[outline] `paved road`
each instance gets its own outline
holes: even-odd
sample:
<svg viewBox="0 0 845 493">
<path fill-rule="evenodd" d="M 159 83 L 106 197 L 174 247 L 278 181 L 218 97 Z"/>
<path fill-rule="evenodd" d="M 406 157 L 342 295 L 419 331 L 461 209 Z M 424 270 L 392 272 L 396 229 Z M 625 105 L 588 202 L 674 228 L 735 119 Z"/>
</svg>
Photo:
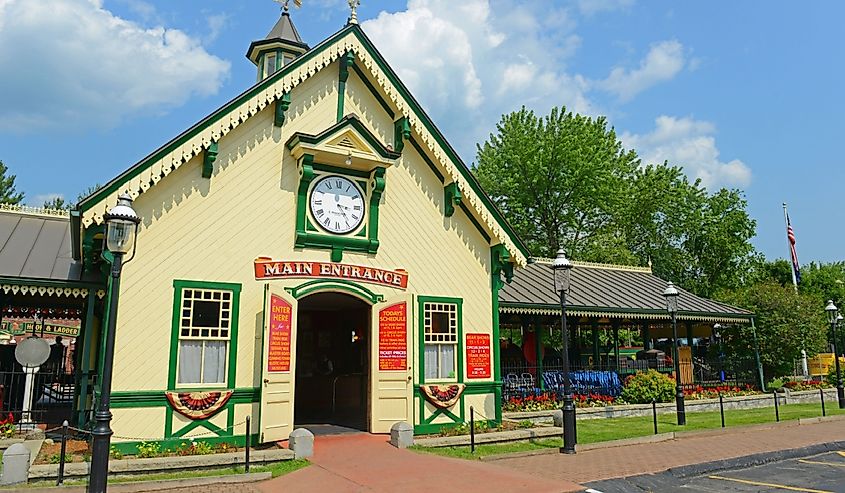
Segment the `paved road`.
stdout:
<svg viewBox="0 0 845 493">
<path fill-rule="evenodd" d="M 720 430 L 689 434 L 674 440 L 584 451 L 572 456 L 554 454 L 498 460 L 491 463 L 543 478 L 554 480 L 566 480 L 581 484 L 609 479 L 661 472 L 668 469 L 714 461 L 743 457 L 755 454 L 773 452 L 834 442 L 845 441 L 845 421 L 837 419 L 824 422 L 798 426 L 798 421 L 775 424 L 766 426 Z"/>
<path fill-rule="evenodd" d="M 752 467 L 728 469 L 684 478 L 678 477 L 671 471 L 655 474 L 636 476 L 624 479 L 608 480 L 592 483 L 587 485 L 592 493 L 609 493 L 680 492 L 689 493 L 734 492 L 739 493 L 788 491 L 810 493 L 845 493 L 845 451 L 835 451 L 820 454 L 808 455 Z"/>
</svg>

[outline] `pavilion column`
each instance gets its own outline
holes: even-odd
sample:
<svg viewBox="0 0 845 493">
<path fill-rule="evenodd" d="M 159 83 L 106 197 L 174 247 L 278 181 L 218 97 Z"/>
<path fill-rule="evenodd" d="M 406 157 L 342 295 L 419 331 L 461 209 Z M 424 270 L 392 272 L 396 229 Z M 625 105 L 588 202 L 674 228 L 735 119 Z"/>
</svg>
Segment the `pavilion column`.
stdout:
<svg viewBox="0 0 845 493">
<path fill-rule="evenodd" d="M 537 371 L 537 379 L 541 390 L 545 390 L 545 386 L 543 376 L 543 356 L 541 334 L 541 330 L 540 319 L 535 317 L 533 320 L 533 324 L 535 337 L 535 351 Z"/>
<path fill-rule="evenodd" d="M 643 339 L 644 350 L 648 350 L 652 349 L 650 330 L 650 325 L 648 321 L 643 322 L 641 330 Z"/>
<path fill-rule="evenodd" d="M 580 324 L 576 321 L 574 324 L 572 318 L 567 317 L 568 326 L 571 327 L 570 331 L 571 335 L 571 341 L 569 354 L 570 358 L 570 369 L 574 366 L 576 368 L 580 367 L 581 354 L 579 342 Z"/>
<path fill-rule="evenodd" d="M 620 322 L 617 318 L 612 321 L 614 344 L 614 348 L 615 370 L 618 371 L 619 369 L 619 334 Z"/>
<path fill-rule="evenodd" d="M 687 321 L 685 322 L 687 334 L 687 342 L 690 349 L 690 373 L 693 377 L 693 381 L 695 381 L 694 374 L 693 349 L 693 321 Z"/>
<path fill-rule="evenodd" d="M 598 319 L 596 318 L 591 321 L 592 335 L 592 345 L 593 367 L 600 366 L 599 330 L 599 326 Z"/>
</svg>

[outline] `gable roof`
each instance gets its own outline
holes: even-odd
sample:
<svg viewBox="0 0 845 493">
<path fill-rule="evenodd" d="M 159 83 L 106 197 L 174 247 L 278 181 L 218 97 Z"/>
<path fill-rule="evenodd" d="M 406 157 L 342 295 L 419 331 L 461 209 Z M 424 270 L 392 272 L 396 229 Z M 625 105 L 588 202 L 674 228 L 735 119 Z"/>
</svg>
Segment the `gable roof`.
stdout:
<svg viewBox="0 0 845 493">
<path fill-rule="evenodd" d="M 135 198 L 245 121 L 348 52 L 353 53 L 362 69 L 370 75 L 387 97 L 398 109 L 399 116 L 407 117 L 412 131 L 423 148 L 430 154 L 445 176 L 456 184 L 470 210 L 479 222 L 490 232 L 490 236 L 505 246 L 513 262 L 519 266 L 525 265 L 529 256 L 528 250 L 470 171 L 362 30 L 356 23 L 348 25 L 307 52 L 298 57 L 271 76 L 261 81 L 112 180 L 102 188 L 77 204 L 83 227 L 103 223 L 103 214 L 115 203 L 119 194 L 124 192 Z"/>
<path fill-rule="evenodd" d="M 573 262 L 570 291 L 567 296 L 567 313 L 582 316 L 600 316 L 618 318 L 668 319 L 665 299 L 662 294 L 669 283 L 652 273 L 650 268 L 596 264 Z M 560 299 L 554 289 L 554 279 L 550 259 L 540 259 L 515 273 L 511 283 L 506 285 L 499 293 L 500 310 L 507 313 L 560 314 Z M 751 312 L 709 299 L 700 297 L 679 288 L 680 293 L 678 318 L 684 320 L 736 322 L 746 322 L 754 316 Z"/>
</svg>

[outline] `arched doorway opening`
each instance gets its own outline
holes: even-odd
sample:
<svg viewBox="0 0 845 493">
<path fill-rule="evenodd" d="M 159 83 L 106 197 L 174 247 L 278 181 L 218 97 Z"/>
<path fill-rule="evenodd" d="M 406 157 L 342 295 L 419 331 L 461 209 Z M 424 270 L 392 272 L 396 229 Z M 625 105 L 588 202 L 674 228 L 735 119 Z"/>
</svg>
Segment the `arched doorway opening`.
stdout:
<svg viewBox="0 0 845 493">
<path fill-rule="evenodd" d="M 296 426 L 323 424 L 329 424 L 367 430 L 369 399 L 369 382 L 370 364 L 369 357 L 371 306 L 357 297 L 337 292 L 321 292 L 300 299 L 298 306 L 298 319 L 294 422 Z"/>
</svg>

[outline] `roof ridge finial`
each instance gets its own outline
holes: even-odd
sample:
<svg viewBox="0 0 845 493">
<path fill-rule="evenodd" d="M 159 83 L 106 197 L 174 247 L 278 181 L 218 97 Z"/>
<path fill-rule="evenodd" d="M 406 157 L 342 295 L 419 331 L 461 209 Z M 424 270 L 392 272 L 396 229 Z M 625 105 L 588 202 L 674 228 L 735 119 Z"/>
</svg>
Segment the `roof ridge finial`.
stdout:
<svg viewBox="0 0 845 493">
<path fill-rule="evenodd" d="M 360 6 L 360 0 L 348 0 L 348 4 L 351 11 L 350 16 L 348 20 L 348 24 L 358 24 L 357 13 L 357 7 Z"/>
</svg>

